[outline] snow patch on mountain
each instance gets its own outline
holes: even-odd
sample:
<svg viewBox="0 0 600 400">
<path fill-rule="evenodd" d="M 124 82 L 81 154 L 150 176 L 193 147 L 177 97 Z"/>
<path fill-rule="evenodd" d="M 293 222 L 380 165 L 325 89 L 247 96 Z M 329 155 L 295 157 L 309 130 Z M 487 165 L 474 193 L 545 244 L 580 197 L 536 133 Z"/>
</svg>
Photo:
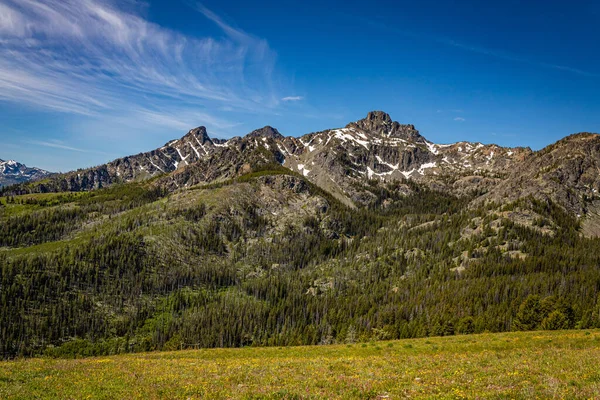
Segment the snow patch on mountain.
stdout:
<svg viewBox="0 0 600 400">
<path fill-rule="evenodd" d="M 40 179 L 50 174 L 49 172 L 38 168 L 30 168 L 14 160 L 7 160 L 9 161 L 0 160 L 0 186 L 6 186 Z"/>
</svg>

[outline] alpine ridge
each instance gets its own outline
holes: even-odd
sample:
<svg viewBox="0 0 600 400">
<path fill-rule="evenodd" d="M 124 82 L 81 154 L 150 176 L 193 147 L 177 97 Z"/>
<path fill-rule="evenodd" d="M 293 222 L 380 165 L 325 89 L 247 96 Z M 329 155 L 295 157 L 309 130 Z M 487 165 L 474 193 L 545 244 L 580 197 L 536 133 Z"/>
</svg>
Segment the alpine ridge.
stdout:
<svg viewBox="0 0 600 400">
<path fill-rule="evenodd" d="M 211 139 L 204 126 L 191 130 L 180 139 L 173 140 L 158 149 L 122 158 L 100 166 L 53 176 L 41 182 L 25 184 L 12 190 L 16 193 L 78 191 L 87 191 L 115 184 L 156 178 L 155 183 L 171 190 L 224 181 L 270 166 L 277 165 L 299 174 L 352 208 L 367 206 L 377 201 L 377 196 L 369 187 L 369 182 L 381 183 L 415 181 L 434 189 L 458 196 L 474 195 L 473 204 L 488 203 L 504 203 L 531 196 L 541 200 L 553 200 L 587 222 L 585 232 L 592 234 L 600 222 L 598 198 L 599 182 L 594 172 L 600 163 L 597 134 L 574 135 L 536 152 L 524 147 L 508 148 L 492 144 L 473 143 L 464 141 L 450 144 L 437 144 L 428 140 L 411 124 L 400 124 L 383 111 L 371 111 L 365 118 L 338 128 L 311 133 L 298 137 L 285 136 L 269 125 L 253 131 L 244 136 L 227 139 Z M 407 185 L 397 187 L 399 193 L 407 194 L 411 191 Z"/>
<path fill-rule="evenodd" d="M 193 129 L 180 139 L 171 141 L 156 150 L 118 159 L 107 164 L 57 176 L 54 182 L 60 190 L 89 190 L 114 183 L 138 180 L 179 170 L 196 162 L 207 160 L 230 149 L 237 149 L 241 158 L 259 148 L 266 150 L 285 167 L 317 181 L 329 178 L 342 192 L 348 189 L 347 181 L 366 179 L 398 180 L 404 178 L 421 178 L 427 176 L 443 176 L 449 174 L 468 176 L 480 172 L 503 171 L 516 160 L 521 160 L 532 152 L 528 149 L 511 149 L 477 143 L 461 142 L 449 145 L 437 145 L 426 140 L 413 125 L 404 125 L 392 120 L 388 114 L 380 111 L 369 112 L 365 119 L 350 123 L 346 127 L 308 134 L 300 137 L 285 137 L 276 129 L 269 126 L 256 130 L 243 137 L 237 137 L 227 140 L 211 140 L 204 126 Z M 58 188 L 40 186 L 37 191 L 54 191 Z M 221 176 L 211 176 L 211 179 L 228 178 L 231 171 Z M 323 177 L 328 173 L 334 176 Z"/>
</svg>

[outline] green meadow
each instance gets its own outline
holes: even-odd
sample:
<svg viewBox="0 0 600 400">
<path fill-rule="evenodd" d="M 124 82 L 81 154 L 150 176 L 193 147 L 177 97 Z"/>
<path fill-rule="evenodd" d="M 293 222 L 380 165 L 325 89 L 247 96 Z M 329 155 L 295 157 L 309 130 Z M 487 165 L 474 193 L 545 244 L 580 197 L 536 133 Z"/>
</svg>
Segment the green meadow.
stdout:
<svg viewBox="0 0 600 400">
<path fill-rule="evenodd" d="M 371 399 L 430 398 L 533 399 L 538 398 L 589 399 L 600 398 L 600 330 L 579 330 L 575 331 L 544 331 L 438 337 L 393 341 L 341 344 L 327 346 L 215 349 L 129 354 L 106 357 L 74 359 L 37 358 L 0 362 L 0 398 L 7 399 L 307 399 Z"/>
</svg>

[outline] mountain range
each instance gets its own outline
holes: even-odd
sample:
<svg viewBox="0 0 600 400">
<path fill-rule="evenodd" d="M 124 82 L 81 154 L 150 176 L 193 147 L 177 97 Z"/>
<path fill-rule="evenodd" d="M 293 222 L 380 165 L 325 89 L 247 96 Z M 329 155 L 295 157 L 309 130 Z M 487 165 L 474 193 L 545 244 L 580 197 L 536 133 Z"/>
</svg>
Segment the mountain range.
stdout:
<svg viewBox="0 0 600 400">
<path fill-rule="evenodd" d="M 600 134 L 573 134 L 539 151 L 466 142 L 435 144 L 423 137 L 414 126 L 395 122 L 384 112 L 375 111 L 343 127 L 290 138 L 269 126 L 226 140 L 211 138 L 202 126 L 157 149 L 126 157 L 98 166 L 0 188 L 0 353 L 4 357 L 44 355 L 68 357 L 183 348 L 341 343 L 422 336 L 537 329 L 600 328 Z"/>
<path fill-rule="evenodd" d="M 368 181 L 387 182 L 413 180 L 436 190 L 459 196 L 475 194 L 472 203 L 506 203 L 530 196 L 537 199 L 554 201 L 584 221 L 584 232 L 593 235 L 600 232 L 600 135 L 588 133 L 574 134 L 537 152 L 525 147 L 507 148 L 492 144 L 461 142 L 450 144 L 435 144 L 424 138 L 414 126 L 393 121 L 387 113 L 373 110 L 365 118 L 340 128 L 307 134 L 300 137 L 286 137 L 273 127 L 267 126 L 243 136 L 226 140 L 210 138 L 205 127 L 194 128 L 180 139 L 170 141 L 158 149 L 118 159 L 104 165 L 53 176 L 40 182 L 15 188 L 17 193 L 38 192 L 86 191 L 120 183 L 156 178 L 159 184 L 171 190 L 227 180 L 269 165 L 280 165 L 303 176 L 351 207 L 369 206 L 377 197 L 363 185 Z M 28 169 L 19 164 L 16 182 L 45 178 L 49 173 L 36 169 Z"/>
</svg>

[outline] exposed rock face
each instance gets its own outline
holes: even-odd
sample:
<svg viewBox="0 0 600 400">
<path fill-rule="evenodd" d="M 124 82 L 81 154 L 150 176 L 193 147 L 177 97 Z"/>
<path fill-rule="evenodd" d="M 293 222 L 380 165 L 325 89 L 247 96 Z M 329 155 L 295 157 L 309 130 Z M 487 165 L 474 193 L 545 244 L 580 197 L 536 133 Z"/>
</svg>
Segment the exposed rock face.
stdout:
<svg viewBox="0 0 600 400">
<path fill-rule="evenodd" d="M 41 183 L 33 187 L 23 187 L 20 191 L 37 191 L 41 192 L 64 191 L 81 191 L 97 189 L 111 184 L 146 179 L 158 175 L 175 171 L 180 168 L 190 165 L 213 154 L 216 148 L 224 145 L 220 143 L 214 143 L 208 135 L 205 126 L 191 130 L 180 139 L 166 143 L 163 147 L 147 152 L 121 158 L 100 166 L 53 176 L 48 182 Z"/>
<path fill-rule="evenodd" d="M 346 128 L 357 128 L 367 132 L 371 132 L 383 136 L 407 140 L 415 142 L 424 142 L 424 139 L 415 128 L 414 125 L 403 125 L 393 121 L 389 115 L 381 111 L 373 111 L 368 113 L 367 118 L 348 124 Z"/>
<path fill-rule="evenodd" d="M 265 126 L 265 127 L 253 131 L 246 136 L 248 138 L 259 138 L 276 139 L 280 139 L 278 140 L 284 139 L 284 136 L 276 129 L 270 126 Z"/>
<path fill-rule="evenodd" d="M 533 154 L 511 170 L 509 175 L 478 201 L 506 202 L 530 196 L 542 200 L 549 199 L 562 205 L 568 210 L 581 216 L 590 212 L 597 213 L 600 207 L 600 134 L 580 133 L 565 138 Z"/>
<path fill-rule="evenodd" d="M 0 160 L 0 187 L 42 179 L 50 174 L 49 172 L 38 168 L 30 168 L 25 165 L 12 160 L 6 161 Z"/>
<path fill-rule="evenodd" d="M 254 131 L 242 138 L 238 137 L 225 141 L 213 142 L 212 155 L 204 157 L 188 167 L 161 178 L 160 182 L 173 189 L 231 178 L 270 165 L 279 164 L 304 176 L 350 206 L 366 204 L 374 199 L 373 195 L 362 187 L 368 180 L 391 181 L 414 179 L 425 183 L 438 190 L 448 190 L 460 195 L 488 191 L 497 184 L 516 163 L 521 162 L 532 154 L 531 149 L 519 148 L 509 149 L 494 145 L 487 145 L 462 142 L 449 145 L 440 145 L 429 142 L 411 125 L 405 125 L 392 121 L 388 114 L 377 111 L 368 114 L 366 118 L 349 124 L 345 127 L 308 134 L 298 138 L 282 136 L 276 129 L 268 126 Z"/>
<path fill-rule="evenodd" d="M 349 124 L 344 128 L 329 130 L 306 135 L 297 140 L 293 149 L 281 148 L 285 160 L 283 165 L 302 174 L 321 186 L 340 196 L 345 195 L 354 202 L 363 203 L 368 201 L 368 194 L 356 190 L 356 182 L 374 179 L 385 181 L 396 181 L 404 179 L 414 179 L 428 184 L 437 189 L 444 189 L 460 194 L 489 190 L 490 186 L 496 183 L 493 177 L 501 176 L 517 162 L 521 161 L 532 153 L 530 149 L 520 148 L 511 149 L 498 146 L 464 142 L 447 145 L 434 144 L 423 137 L 413 126 L 392 121 L 389 115 L 379 111 L 368 113 L 366 118 Z M 479 178 L 463 181 L 456 185 L 454 183 L 468 176 Z"/>
</svg>

